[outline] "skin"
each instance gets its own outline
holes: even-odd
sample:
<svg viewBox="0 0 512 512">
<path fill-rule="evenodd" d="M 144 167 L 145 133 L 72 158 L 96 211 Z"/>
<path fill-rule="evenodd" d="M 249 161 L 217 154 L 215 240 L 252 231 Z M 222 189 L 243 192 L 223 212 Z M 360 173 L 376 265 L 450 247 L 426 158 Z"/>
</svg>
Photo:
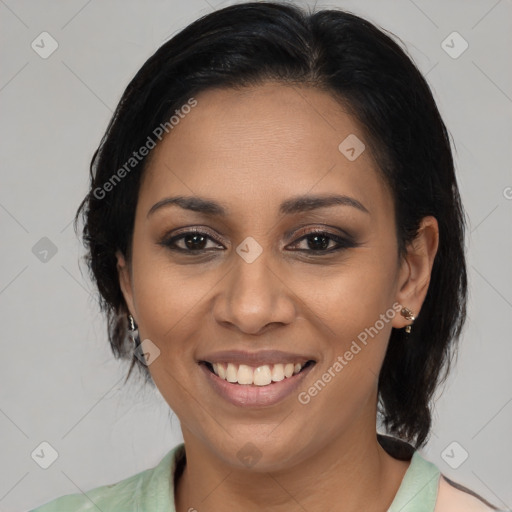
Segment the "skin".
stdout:
<svg viewBox="0 0 512 512">
<path fill-rule="evenodd" d="M 328 93 L 312 88 L 270 83 L 237 91 L 225 89 L 208 90 L 196 96 L 198 104 L 156 148 L 142 182 L 136 212 L 131 262 L 117 252 L 120 283 L 128 308 L 138 324 L 141 340 L 150 339 L 161 351 L 149 368 L 155 384 L 180 420 L 186 446 L 187 466 L 176 487 L 176 511 L 185 512 L 192 507 L 201 512 L 231 510 L 383 511 L 391 504 L 410 462 L 394 460 L 378 444 L 375 432 L 378 377 L 392 327 L 403 328 L 411 322 L 397 313 L 320 393 L 303 406 L 294 393 L 275 405 L 252 410 L 229 403 L 214 392 L 197 363 L 199 356 L 219 350 L 237 349 L 249 351 L 276 349 L 313 356 L 317 362 L 298 391 L 304 391 L 325 373 L 361 333 L 397 302 L 418 314 L 425 298 L 438 242 L 438 226 L 434 217 L 424 217 L 417 237 L 402 262 L 398 259 L 392 196 L 379 175 L 369 147 L 354 161 L 349 161 L 337 148 L 350 133 L 365 141 L 364 131 Z M 344 204 L 282 216 L 277 212 L 281 202 L 300 194 L 336 194 L 351 196 L 365 205 L 369 214 Z M 218 240 L 209 240 L 206 254 L 181 254 L 158 243 L 162 238 L 190 225 L 205 228 Z M 186 210 L 175 205 L 161 208 L 148 217 L 149 209 L 163 198 L 176 195 L 199 196 L 223 204 L 229 213 L 223 218 Z M 343 238 L 343 229 L 354 235 L 357 245 L 327 254 L 303 237 L 316 227 Z M 236 253 L 235 248 L 250 235 L 264 250 L 250 265 Z M 246 467 L 236 454 L 250 439 L 262 456 L 253 467 Z M 329 248 L 338 245 L 329 238 Z"/>
</svg>

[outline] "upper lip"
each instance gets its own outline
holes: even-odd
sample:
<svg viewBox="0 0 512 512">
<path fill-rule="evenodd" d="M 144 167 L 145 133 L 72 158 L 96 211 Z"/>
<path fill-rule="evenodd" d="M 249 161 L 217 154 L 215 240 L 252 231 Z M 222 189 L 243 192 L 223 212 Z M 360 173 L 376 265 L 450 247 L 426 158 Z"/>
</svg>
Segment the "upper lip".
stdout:
<svg viewBox="0 0 512 512">
<path fill-rule="evenodd" d="M 227 350 L 211 353 L 199 358 L 199 362 L 218 363 L 223 363 L 244 364 L 250 366 L 256 367 L 264 365 L 277 364 L 296 363 L 304 364 L 310 360 L 315 361 L 314 358 L 306 355 L 276 350 L 266 350 L 255 352 L 251 352 L 235 350 Z"/>
</svg>

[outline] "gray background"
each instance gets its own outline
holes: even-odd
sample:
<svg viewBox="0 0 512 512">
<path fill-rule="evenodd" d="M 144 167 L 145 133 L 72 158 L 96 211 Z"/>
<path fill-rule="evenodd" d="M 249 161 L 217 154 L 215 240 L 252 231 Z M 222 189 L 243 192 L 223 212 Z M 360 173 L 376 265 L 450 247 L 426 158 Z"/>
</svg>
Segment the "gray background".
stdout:
<svg viewBox="0 0 512 512">
<path fill-rule="evenodd" d="M 1 37 L 0 100 L 1 109 L 0 264 L 0 320 L 2 343 L 0 402 L 0 511 L 22 511 L 59 496 L 117 481 L 156 464 L 181 438 L 178 422 L 158 392 L 141 388 L 137 382 L 122 386 L 126 368 L 112 358 L 91 282 L 78 266 L 82 249 L 70 221 L 87 188 L 89 162 L 125 85 L 146 59 L 169 37 L 193 20 L 229 3 L 209 0 L 167 1 L 26 1 L 0 0 Z M 457 365 L 437 403 L 433 436 L 423 453 L 448 476 L 474 489 L 503 508 L 512 508 L 512 381 L 511 377 L 512 281 L 512 193 L 511 154 L 512 72 L 510 64 L 512 5 L 510 1 L 361 1 L 317 2 L 317 8 L 337 6 L 351 10 L 399 36 L 433 88 L 434 94 L 454 140 L 460 188 L 470 222 L 467 241 L 470 284 L 469 316 Z M 30 455 L 46 440 L 59 454 L 49 469 L 42 469 Z M 59 43 L 56 51 L 44 60 L 30 45 L 45 30 Z M 463 47 L 461 38 L 448 38 L 443 49 L 442 42 L 455 30 L 470 44 L 465 53 L 453 58 Z"/>
</svg>

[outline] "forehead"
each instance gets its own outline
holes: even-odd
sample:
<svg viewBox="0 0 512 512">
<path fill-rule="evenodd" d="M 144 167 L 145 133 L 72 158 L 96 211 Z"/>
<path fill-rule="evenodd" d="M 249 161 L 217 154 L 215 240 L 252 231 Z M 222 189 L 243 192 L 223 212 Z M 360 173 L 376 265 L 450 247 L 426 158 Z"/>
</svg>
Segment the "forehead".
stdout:
<svg viewBox="0 0 512 512">
<path fill-rule="evenodd" d="M 167 193 L 175 192 L 206 197 L 221 197 L 243 209 L 250 197 L 258 200 L 259 205 L 281 202 L 288 196 L 302 195 L 309 192 L 324 193 L 339 192 L 356 196 L 363 202 L 388 207 L 390 199 L 368 148 L 363 131 L 357 123 L 329 93 L 310 87 L 267 83 L 262 86 L 239 89 L 213 89 L 202 92 L 195 97 L 197 104 L 187 115 L 183 114 L 172 130 L 155 149 L 142 184 L 140 197 L 155 202 Z M 353 159 L 354 152 L 346 153 L 354 147 L 357 158 Z"/>
</svg>

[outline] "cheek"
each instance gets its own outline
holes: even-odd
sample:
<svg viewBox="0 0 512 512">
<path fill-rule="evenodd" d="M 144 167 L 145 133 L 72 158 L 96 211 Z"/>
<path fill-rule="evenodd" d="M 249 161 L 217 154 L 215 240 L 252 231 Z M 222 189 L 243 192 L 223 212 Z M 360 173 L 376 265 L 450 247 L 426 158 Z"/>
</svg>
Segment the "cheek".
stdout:
<svg viewBox="0 0 512 512">
<path fill-rule="evenodd" d="M 164 344 L 169 338 L 178 341 L 182 338 L 176 335 L 188 321 L 187 316 L 193 315 L 196 309 L 200 306 L 206 290 L 214 284 L 213 279 L 209 279 L 208 273 L 204 273 L 202 277 L 197 277 L 197 266 L 191 265 L 177 265 L 172 263 L 167 249 L 157 245 L 147 232 L 140 229 L 135 233 L 134 244 L 134 252 L 132 262 L 135 304 L 140 319 L 139 329 L 143 335 L 149 338 L 154 337 L 156 341 Z"/>
<path fill-rule="evenodd" d="M 303 285 L 304 297 L 309 297 L 308 304 L 311 313 L 310 321 L 315 318 L 328 343 L 323 352 L 325 357 L 316 379 L 324 377 L 328 382 L 325 392 L 321 386 L 323 397 L 317 400 L 317 404 L 336 403 L 342 401 L 350 411 L 359 408 L 375 393 L 377 386 L 377 378 L 385 355 L 392 326 L 392 320 L 397 313 L 393 308 L 396 276 L 393 248 L 385 249 L 374 245 L 370 248 L 359 249 L 358 257 L 334 270 L 329 268 L 329 275 L 317 281 L 321 286 L 313 291 L 306 281 Z"/>
<path fill-rule="evenodd" d="M 312 437 L 320 430 L 325 439 L 352 424 L 357 424 L 356 418 L 373 410 L 373 403 L 377 398 L 378 378 L 385 355 L 392 326 L 391 321 L 397 313 L 379 288 L 370 289 L 361 286 L 353 288 L 353 294 L 338 295 L 338 302 L 333 301 L 333 308 L 330 312 L 324 309 L 323 313 L 328 320 L 331 333 L 328 346 L 323 352 L 325 357 L 315 374 L 308 387 L 299 390 L 298 400 L 304 412 L 312 420 L 304 427 Z M 329 417 L 327 428 L 325 418 Z"/>
<path fill-rule="evenodd" d="M 326 268 L 322 275 L 303 275 L 301 282 L 296 283 L 297 294 L 307 302 L 308 308 L 324 323 L 329 326 L 334 337 L 343 340 L 354 338 L 364 329 L 374 325 L 385 312 L 390 308 L 394 301 L 396 274 L 393 262 L 389 255 L 373 247 L 358 250 L 358 255 L 344 264 L 334 267 Z"/>
<path fill-rule="evenodd" d="M 165 255 L 165 251 L 152 249 L 149 241 L 137 245 L 138 250 L 134 252 L 132 262 L 135 305 L 139 322 L 140 340 L 150 339 L 157 347 L 160 352 L 158 357 L 148 368 L 158 388 L 165 392 L 167 400 L 179 398 L 179 383 L 186 382 L 194 359 L 193 350 L 196 342 L 191 337 L 198 328 L 198 318 L 204 318 L 204 296 L 209 284 L 206 278 L 191 279 L 188 275 L 192 272 L 183 266 L 171 265 Z M 170 403 L 174 408 L 179 405 Z"/>
<path fill-rule="evenodd" d="M 187 419 L 194 415 L 190 413 L 190 402 L 195 403 L 197 397 L 191 401 L 189 397 L 197 394 L 191 387 L 190 377 L 193 373 L 195 341 L 192 336 L 197 326 L 198 310 L 201 306 L 201 297 L 203 293 L 184 279 L 178 267 L 157 263 L 153 260 L 140 257 L 137 262 L 134 254 L 133 273 L 137 312 L 140 318 L 139 329 L 141 341 L 149 338 L 158 348 L 160 355 L 147 367 L 155 384 L 170 407 L 180 417 L 180 421 L 188 423 Z"/>
</svg>

